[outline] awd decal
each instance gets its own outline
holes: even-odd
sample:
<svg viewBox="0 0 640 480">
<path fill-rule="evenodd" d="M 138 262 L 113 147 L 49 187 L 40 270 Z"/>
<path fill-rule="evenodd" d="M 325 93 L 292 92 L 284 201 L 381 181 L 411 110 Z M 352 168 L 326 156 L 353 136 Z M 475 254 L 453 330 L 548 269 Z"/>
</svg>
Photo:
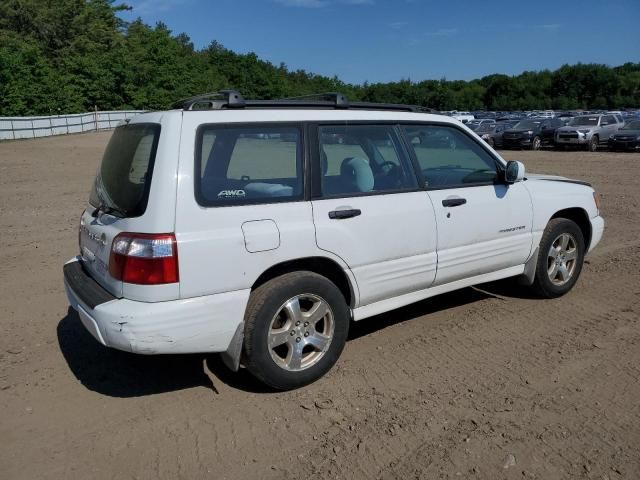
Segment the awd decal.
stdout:
<svg viewBox="0 0 640 480">
<path fill-rule="evenodd" d="M 241 189 L 238 189 L 234 190 L 223 190 L 218 193 L 218 198 L 244 198 L 246 195 L 245 191 Z"/>
<path fill-rule="evenodd" d="M 519 226 L 505 229 L 499 230 L 499 233 L 507 233 L 516 231 L 523 230 L 527 227 L 523 225 L 524 226 Z"/>
</svg>

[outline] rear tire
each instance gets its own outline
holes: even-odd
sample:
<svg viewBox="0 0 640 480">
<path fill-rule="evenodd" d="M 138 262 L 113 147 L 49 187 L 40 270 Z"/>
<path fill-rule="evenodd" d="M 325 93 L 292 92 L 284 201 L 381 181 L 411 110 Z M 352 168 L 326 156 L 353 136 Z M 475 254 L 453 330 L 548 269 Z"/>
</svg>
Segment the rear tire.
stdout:
<svg viewBox="0 0 640 480">
<path fill-rule="evenodd" d="M 285 274 L 271 280 L 260 286 L 251 294 L 245 317 L 245 333 L 244 342 L 245 364 L 250 373 L 267 385 L 278 390 L 294 389 L 311 383 L 326 374 L 337 361 L 345 345 L 349 327 L 349 308 L 342 293 L 331 281 L 313 272 L 301 271 Z"/>
<path fill-rule="evenodd" d="M 555 218 L 549 222 L 544 232 L 540 243 L 533 288 L 542 296 L 548 298 L 555 298 L 563 295 L 572 289 L 578 279 L 582 269 L 585 251 L 585 244 L 582 232 L 576 223 L 564 218 Z"/>
</svg>

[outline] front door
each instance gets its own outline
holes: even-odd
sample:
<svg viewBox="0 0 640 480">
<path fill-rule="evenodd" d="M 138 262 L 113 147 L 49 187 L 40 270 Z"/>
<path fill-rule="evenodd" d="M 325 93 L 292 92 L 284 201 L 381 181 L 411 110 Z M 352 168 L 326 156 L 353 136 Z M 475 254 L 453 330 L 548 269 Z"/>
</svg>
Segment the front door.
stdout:
<svg viewBox="0 0 640 480">
<path fill-rule="evenodd" d="M 351 125 L 322 125 L 312 128 L 312 155 L 314 159 L 313 214 L 317 243 L 320 248 L 341 257 L 353 272 L 359 291 L 358 307 L 431 286 L 435 278 L 437 261 L 436 252 L 436 229 L 434 211 L 427 192 L 419 189 L 415 172 L 403 148 L 396 128 L 392 125 Z"/>
<path fill-rule="evenodd" d="M 437 234 L 438 269 L 434 286 L 474 276 L 524 264 L 530 255 L 532 243 L 532 205 L 528 191 L 522 182 L 510 185 L 499 182 L 498 164 L 489 151 L 457 127 L 436 125 L 404 126 L 405 133 L 414 151 L 427 185 L 436 214 Z"/>
</svg>

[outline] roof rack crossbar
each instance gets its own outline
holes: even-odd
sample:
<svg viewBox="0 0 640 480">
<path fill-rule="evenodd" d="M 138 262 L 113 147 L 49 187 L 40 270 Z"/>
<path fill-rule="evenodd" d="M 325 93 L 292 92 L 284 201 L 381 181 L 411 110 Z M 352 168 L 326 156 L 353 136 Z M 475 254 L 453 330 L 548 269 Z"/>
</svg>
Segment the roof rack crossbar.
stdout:
<svg viewBox="0 0 640 480">
<path fill-rule="evenodd" d="M 204 109 L 238 108 L 242 108 L 245 106 L 246 102 L 242 95 L 236 90 L 229 89 L 216 92 L 207 93 L 180 100 L 173 106 L 176 108 L 180 108 L 185 110 Z"/>
</svg>

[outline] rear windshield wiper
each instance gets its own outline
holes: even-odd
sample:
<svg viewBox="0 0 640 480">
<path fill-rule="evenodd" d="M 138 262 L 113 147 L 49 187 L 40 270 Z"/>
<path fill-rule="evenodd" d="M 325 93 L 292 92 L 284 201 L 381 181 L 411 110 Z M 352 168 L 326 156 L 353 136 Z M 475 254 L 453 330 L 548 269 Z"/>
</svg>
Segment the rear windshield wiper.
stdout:
<svg viewBox="0 0 640 480">
<path fill-rule="evenodd" d="M 105 214 L 110 214 L 115 213 L 124 218 L 127 216 L 127 210 L 112 206 L 108 206 L 103 203 L 100 203 L 91 214 L 94 218 L 98 217 L 99 213 L 101 212 Z"/>
</svg>

